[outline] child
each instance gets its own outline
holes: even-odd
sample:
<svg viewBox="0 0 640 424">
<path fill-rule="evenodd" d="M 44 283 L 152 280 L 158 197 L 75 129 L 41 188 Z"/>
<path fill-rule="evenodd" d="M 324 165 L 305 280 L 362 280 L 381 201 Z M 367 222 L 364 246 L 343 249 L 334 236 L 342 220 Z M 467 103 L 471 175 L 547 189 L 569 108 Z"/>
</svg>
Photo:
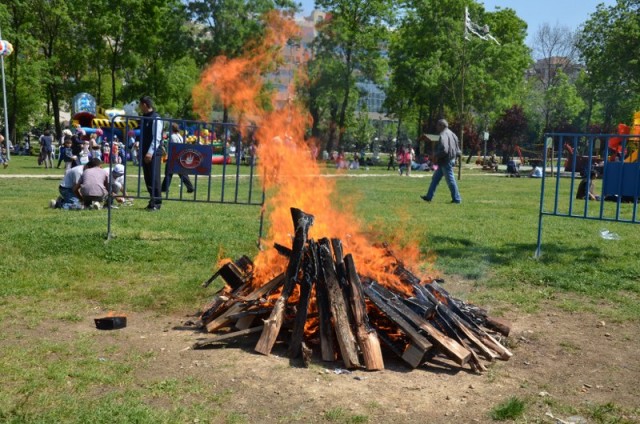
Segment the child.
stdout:
<svg viewBox="0 0 640 424">
<path fill-rule="evenodd" d="M 597 200 L 595 201 L 601 200 L 599 196 L 595 195 L 595 186 L 594 181 L 596 178 L 596 173 L 592 169 L 589 179 L 586 175 L 581 181 L 578 187 L 576 195 L 576 199 L 584 199 L 588 196 L 588 200 Z M 587 189 L 588 179 L 590 182 L 588 191 L 587 193 Z"/>
<path fill-rule="evenodd" d="M 90 156 L 89 148 L 90 142 L 87 140 L 85 140 L 82 145 L 82 149 L 79 155 L 79 160 L 80 164 L 85 165 L 89 162 Z"/>
<path fill-rule="evenodd" d="M 60 155 L 58 161 L 57 168 L 60 168 L 61 162 L 64 161 L 65 165 L 65 171 L 71 168 L 74 157 L 72 151 L 72 144 L 71 135 L 65 135 L 63 141 L 63 145 L 60 150 Z"/>
</svg>

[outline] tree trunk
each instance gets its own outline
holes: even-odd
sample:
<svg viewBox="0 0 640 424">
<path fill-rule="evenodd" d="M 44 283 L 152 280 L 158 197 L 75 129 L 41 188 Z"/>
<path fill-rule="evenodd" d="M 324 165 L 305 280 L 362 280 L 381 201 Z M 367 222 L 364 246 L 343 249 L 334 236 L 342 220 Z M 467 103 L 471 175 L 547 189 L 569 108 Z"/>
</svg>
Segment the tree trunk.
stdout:
<svg viewBox="0 0 640 424">
<path fill-rule="evenodd" d="M 346 52 L 345 63 L 344 88 L 344 93 L 341 106 L 340 107 L 338 123 L 338 146 L 342 146 L 342 138 L 344 134 L 346 118 L 346 113 L 350 92 L 352 65 L 351 56 L 352 58 L 352 52 L 350 47 L 348 47 Z"/>
</svg>

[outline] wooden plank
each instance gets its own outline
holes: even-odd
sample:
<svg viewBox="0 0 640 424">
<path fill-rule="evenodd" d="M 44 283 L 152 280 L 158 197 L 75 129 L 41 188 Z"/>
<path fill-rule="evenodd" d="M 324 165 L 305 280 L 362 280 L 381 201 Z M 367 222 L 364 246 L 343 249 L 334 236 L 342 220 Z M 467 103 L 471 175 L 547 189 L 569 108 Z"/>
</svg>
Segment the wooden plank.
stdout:
<svg viewBox="0 0 640 424">
<path fill-rule="evenodd" d="M 368 319 L 364 297 L 364 293 L 360 279 L 356 271 L 355 264 L 352 255 L 348 254 L 344 259 L 345 267 L 348 281 L 351 287 L 351 303 L 356 331 L 356 339 L 362 353 L 366 370 L 379 370 L 384 369 L 384 363 L 380 343 L 377 334 L 370 324 Z"/>
<path fill-rule="evenodd" d="M 297 313 L 294 322 L 289 347 L 289 357 L 293 359 L 298 357 L 302 352 L 302 348 L 304 333 L 304 328 L 307 320 L 312 286 L 313 282 L 317 279 L 317 267 L 313 255 L 306 248 L 303 264 L 304 273 L 300 285 L 300 295 L 297 307 Z"/>
<path fill-rule="evenodd" d="M 214 337 L 199 341 L 192 345 L 192 349 L 201 349 L 213 345 L 222 341 L 227 340 L 234 338 L 243 336 L 261 331 L 262 331 L 263 326 L 261 325 L 259 326 L 243 330 L 232 332 L 225 334 L 219 335 Z"/>
<path fill-rule="evenodd" d="M 293 242 L 292 251 L 285 275 L 285 280 L 282 293 L 275 306 L 270 316 L 265 322 L 264 328 L 258 343 L 255 348 L 256 352 L 269 355 L 275 343 L 283 321 L 286 304 L 297 280 L 299 270 L 301 265 L 307 238 L 309 228 L 313 225 L 314 217 L 296 208 L 290 208 L 295 230 L 295 234 Z"/>
<path fill-rule="evenodd" d="M 430 323 L 408 307 L 400 300 L 398 296 L 388 290 L 377 283 L 371 283 L 371 289 L 377 292 L 393 307 L 410 322 L 411 322 L 427 335 L 427 338 L 439 348 L 446 355 L 455 362 L 462 366 L 470 359 L 470 352 L 458 343 L 438 330 Z"/>
<path fill-rule="evenodd" d="M 386 300 L 379 295 L 370 285 L 363 285 L 364 292 L 367 296 L 385 316 L 397 325 L 408 338 L 414 342 L 414 345 L 427 352 L 433 346 L 430 342 L 416 330 L 416 328 L 397 312 L 393 307 L 388 304 Z"/>
<path fill-rule="evenodd" d="M 487 360 L 492 361 L 499 357 L 496 353 L 483 344 L 479 339 L 469 328 L 462 324 L 461 320 L 444 304 L 437 298 L 426 288 L 422 286 L 414 286 L 415 290 L 420 290 L 422 294 L 428 298 L 430 302 L 434 303 L 436 306 L 436 313 L 452 327 L 459 331 L 461 335 L 469 341 L 471 345 L 476 347 Z"/>
<path fill-rule="evenodd" d="M 328 290 L 329 300 L 332 316 L 333 325 L 342 359 L 346 368 L 351 369 L 361 366 L 358 356 L 356 343 L 349 319 L 349 303 L 345 300 L 343 292 L 339 282 L 329 244 L 328 239 L 323 239 L 319 241 L 318 249 L 320 260 L 319 273 L 323 278 Z"/>
<path fill-rule="evenodd" d="M 336 351 L 334 341 L 334 333 L 331 321 L 331 311 L 327 286 L 323 274 L 318 267 L 318 276 L 315 287 L 316 291 L 316 303 L 318 311 L 319 331 L 321 350 L 321 357 L 323 361 L 335 361 L 336 357 Z M 315 257 L 316 264 L 319 266 L 320 262 L 317 243 L 311 239 L 308 244 L 309 250 Z"/>
<path fill-rule="evenodd" d="M 425 351 L 411 343 L 410 343 L 405 350 L 402 355 L 403 360 L 414 368 L 417 368 L 422 362 L 425 355 Z"/>
<path fill-rule="evenodd" d="M 258 288 L 243 298 L 239 298 L 235 299 L 235 303 L 222 314 L 207 324 L 207 331 L 212 332 L 225 326 L 230 321 L 229 317 L 242 311 L 248 306 L 241 301 L 254 301 L 278 288 L 284 281 L 284 274 L 279 274 L 268 283 Z"/>
</svg>

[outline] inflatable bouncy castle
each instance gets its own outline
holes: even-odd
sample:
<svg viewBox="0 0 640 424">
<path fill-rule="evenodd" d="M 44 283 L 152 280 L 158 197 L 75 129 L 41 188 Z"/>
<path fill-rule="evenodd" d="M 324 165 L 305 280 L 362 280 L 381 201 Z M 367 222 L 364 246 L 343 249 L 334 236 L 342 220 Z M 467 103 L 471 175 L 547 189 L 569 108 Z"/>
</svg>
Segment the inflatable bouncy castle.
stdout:
<svg viewBox="0 0 640 424">
<path fill-rule="evenodd" d="M 123 119 L 118 115 L 129 115 L 134 114 L 136 117 L 135 108 L 129 110 L 112 108 L 107 109 L 97 106 L 95 98 L 91 95 L 87 93 L 79 93 L 72 99 L 72 122 L 74 126 L 79 126 L 84 130 L 86 134 L 90 134 L 94 132 L 99 128 L 103 130 L 107 136 L 111 137 L 112 119 L 114 119 L 113 124 L 115 132 L 122 138 L 124 138 L 123 130 L 127 127 L 131 130 L 138 128 L 138 122 L 135 120 L 127 120 Z"/>
</svg>

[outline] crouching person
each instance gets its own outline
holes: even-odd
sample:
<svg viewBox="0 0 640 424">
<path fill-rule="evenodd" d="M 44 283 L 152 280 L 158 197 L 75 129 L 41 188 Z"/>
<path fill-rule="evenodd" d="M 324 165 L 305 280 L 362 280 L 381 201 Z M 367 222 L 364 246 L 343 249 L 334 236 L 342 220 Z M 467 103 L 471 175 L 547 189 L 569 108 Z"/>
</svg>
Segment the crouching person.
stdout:
<svg viewBox="0 0 640 424">
<path fill-rule="evenodd" d="M 116 164 L 112 169 L 111 178 L 111 192 L 112 200 L 115 199 L 116 201 L 115 205 L 112 201 L 111 208 L 118 208 L 117 204 L 131 204 L 132 200 L 128 198 L 128 194 L 125 189 L 125 169 L 124 165 L 120 164 Z M 109 176 L 109 169 L 107 168 L 105 169 L 107 177 Z"/>
<path fill-rule="evenodd" d="M 108 176 L 100 166 L 102 162 L 97 158 L 91 158 L 87 164 L 78 183 L 74 186 L 74 192 L 81 201 L 85 208 L 96 209 L 101 209 L 108 192 L 108 185 L 109 181 Z"/>
</svg>

